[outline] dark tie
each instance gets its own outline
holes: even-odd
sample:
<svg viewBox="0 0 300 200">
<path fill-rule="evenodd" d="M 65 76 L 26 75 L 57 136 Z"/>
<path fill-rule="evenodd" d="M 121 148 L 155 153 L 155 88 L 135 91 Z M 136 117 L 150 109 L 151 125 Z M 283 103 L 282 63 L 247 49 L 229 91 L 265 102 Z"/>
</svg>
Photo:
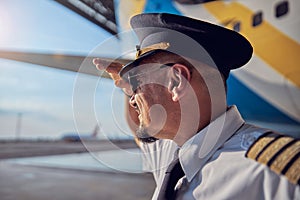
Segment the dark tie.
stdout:
<svg viewBox="0 0 300 200">
<path fill-rule="evenodd" d="M 180 164 L 179 159 L 176 152 L 174 160 L 171 162 L 166 171 L 165 175 L 160 191 L 158 195 L 158 200 L 173 200 L 176 198 L 176 194 L 175 187 L 179 179 L 183 177 L 184 175 L 184 173 Z"/>
</svg>

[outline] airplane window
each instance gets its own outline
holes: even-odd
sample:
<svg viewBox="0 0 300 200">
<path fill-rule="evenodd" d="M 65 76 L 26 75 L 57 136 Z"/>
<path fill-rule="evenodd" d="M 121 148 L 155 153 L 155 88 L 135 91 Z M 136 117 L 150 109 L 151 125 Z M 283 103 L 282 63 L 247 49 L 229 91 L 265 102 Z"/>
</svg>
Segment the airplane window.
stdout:
<svg viewBox="0 0 300 200">
<path fill-rule="evenodd" d="M 233 30 L 237 32 L 240 32 L 241 23 L 239 22 L 235 22 L 233 26 Z"/>
<path fill-rule="evenodd" d="M 263 13 L 261 11 L 257 12 L 253 17 L 252 24 L 253 27 L 255 27 L 261 24 L 263 20 Z"/>
<path fill-rule="evenodd" d="M 289 10 L 289 8 L 288 1 L 285 1 L 278 3 L 275 8 L 276 10 L 275 9 L 275 14 L 277 18 L 281 17 L 287 14 Z"/>
</svg>

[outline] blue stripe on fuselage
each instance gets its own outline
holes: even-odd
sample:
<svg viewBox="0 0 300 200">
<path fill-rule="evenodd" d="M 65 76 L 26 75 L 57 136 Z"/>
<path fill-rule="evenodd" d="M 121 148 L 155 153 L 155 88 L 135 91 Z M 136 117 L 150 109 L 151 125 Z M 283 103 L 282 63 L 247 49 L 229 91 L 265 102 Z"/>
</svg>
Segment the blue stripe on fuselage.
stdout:
<svg viewBox="0 0 300 200">
<path fill-rule="evenodd" d="M 144 13 L 161 12 L 171 13 L 173 14 L 182 15 L 174 6 L 172 2 L 172 0 L 147 0 L 144 10 Z"/>
<path fill-rule="evenodd" d="M 227 81 L 228 86 L 228 90 L 227 97 L 228 105 L 237 105 L 238 108 L 245 120 L 251 120 L 268 122 L 277 123 L 281 123 L 295 125 L 300 125 L 300 123 L 291 118 L 278 109 L 274 106 L 269 103 L 253 91 L 251 90 L 231 74 Z"/>
</svg>

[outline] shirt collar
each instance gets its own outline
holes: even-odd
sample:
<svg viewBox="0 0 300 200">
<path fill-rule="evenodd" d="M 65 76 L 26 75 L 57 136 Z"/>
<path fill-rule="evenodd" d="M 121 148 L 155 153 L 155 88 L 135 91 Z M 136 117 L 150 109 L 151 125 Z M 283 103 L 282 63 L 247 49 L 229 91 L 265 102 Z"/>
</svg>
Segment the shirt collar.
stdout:
<svg viewBox="0 0 300 200">
<path fill-rule="evenodd" d="M 241 127 L 244 122 L 236 106 L 232 106 L 223 114 L 191 138 L 180 148 L 179 155 L 179 159 L 188 181 L 190 182 L 197 173 L 204 166 L 207 161 L 222 144 L 223 144 Z"/>
</svg>

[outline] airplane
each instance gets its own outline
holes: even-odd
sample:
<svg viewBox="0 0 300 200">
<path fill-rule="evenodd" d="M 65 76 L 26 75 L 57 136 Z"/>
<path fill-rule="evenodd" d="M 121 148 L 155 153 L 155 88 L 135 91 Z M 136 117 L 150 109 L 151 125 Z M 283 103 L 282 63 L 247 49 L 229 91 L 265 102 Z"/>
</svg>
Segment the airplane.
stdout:
<svg viewBox="0 0 300 200">
<path fill-rule="evenodd" d="M 91 133 L 85 133 L 85 134 L 74 132 L 70 133 L 66 133 L 61 137 L 61 141 L 62 140 L 66 142 L 76 142 L 87 141 L 96 140 L 97 138 L 97 136 L 100 131 L 99 125 L 97 124 L 94 129 Z"/>
<path fill-rule="evenodd" d="M 228 80 L 228 104 L 235 104 L 246 121 L 261 126 L 296 136 L 300 138 L 300 71 L 298 67 L 300 48 L 300 20 L 297 15 L 300 8 L 300 0 L 253 0 L 249 1 L 241 0 L 168 0 L 163 1 L 157 0 L 117 0 L 113 1 L 97 0 L 76 0 L 72 1 L 56 0 L 56 2 L 61 4 L 101 27 L 112 34 L 116 34 L 130 29 L 129 22 L 130 17 L 138 13 L 157 12 L 165 12 L 187 16 L 223 26 L 238 32 L 246 37 L 254 47 L 254 54 L 250 62 L 240 69 L 233 71 Z M 0 51 L 0 57 L 15 60 L 79 72 L 79 67 L 84 60 L 88 65 L 80 72 L 99 76 L 110 77 L 105 73 L 96 71 L 92 63 L 93 56 L 45 54 L 34 52 L 22 52 Z M 120 62 L 125 63 L 134 58 L 121 59 Z M 119 37 L 119 43 L 123 42 L 124 38 Z"/>
</svg>

